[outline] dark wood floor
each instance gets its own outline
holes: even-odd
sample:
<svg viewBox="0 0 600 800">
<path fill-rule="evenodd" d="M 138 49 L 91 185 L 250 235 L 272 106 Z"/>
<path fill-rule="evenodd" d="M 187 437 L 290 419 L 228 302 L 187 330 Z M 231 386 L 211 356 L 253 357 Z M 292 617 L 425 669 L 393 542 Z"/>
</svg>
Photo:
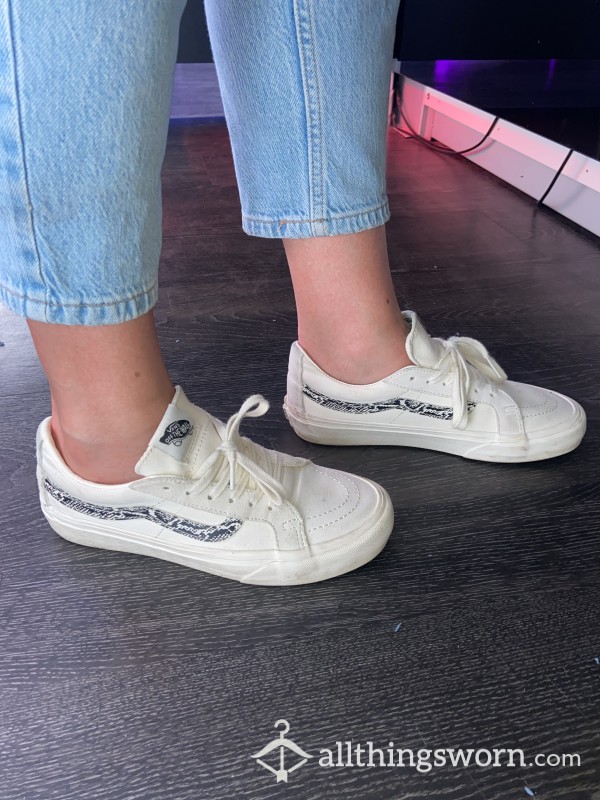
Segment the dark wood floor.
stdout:
<svg viewBox="0 0 600 800">
<path fill-rule="evenodd" d="M 600 526 L 599 441 L 600 259 L 598 240 L 473 166 L 390 133 L 389 188 L 394 213 L 388 229 L 394 279 L 405 306 L 418 310 L 435 335 L 463 334 L 482 339 L 514 378 L 542 384 L 577 397 L 589 414 L 589 433 L 579 451 L 548 463 L 500 467 L 412 449 L 316 447 L 300 441 L 287 426 L 281 409 L 289 344 L 294 338 L 296 314 L 280 242 L 247 237 L 241 232 L 237 194 L 227 135 L 222 125 L 172 128 L 164 171 L 165 227 L 161 298 L 157 311 L 160 339 L 173 377 L 194 401 L 225 418 L 249 395 L 260 390 L 274 404 L 267 417 L 245 428 L 262 443 L 372 477 L 386 486 L 394 501 L 397 524 L 387 549 L 371 565 L 327 583 L 287 589 L 247 587 L 160 561 L 76 547 L 53 535 L 38 510 L 34 470 L 34 435 L 37 422 L 50 411 L 45 384 L 22 320 L 0 311 L 0 428 L 3 454 L 0 466 L 0 799 L 7 800 L 219 800 L 232 797 L 365 800 L 510 800 L 535 795 L 546 800 L 600 799 Z M 522 748 L 530 761 L 536 753 L 579 753 L 581 767 L 444 767 L 421 775 L 413 768 L 322 768 L 310 761 L 281 785 L 250 757 L 272 739 L 277 719 L 289 720 L 292 738 L 312 755 L 340 740 L 417 748 Z"/>
</svg>

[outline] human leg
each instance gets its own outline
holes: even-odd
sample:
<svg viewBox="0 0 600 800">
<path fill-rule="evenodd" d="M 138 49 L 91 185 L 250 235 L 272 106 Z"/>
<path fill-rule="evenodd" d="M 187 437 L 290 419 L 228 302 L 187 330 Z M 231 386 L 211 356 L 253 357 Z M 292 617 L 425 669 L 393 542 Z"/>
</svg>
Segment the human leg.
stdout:
<svg viewBox="0 0 600 800">
<path fill-rule="evenodd" d="M 77 0 L 64 4 L 11 0 L 0 11 L 0 89 L 3 98 L 0 122 L 4 145 L 0 149 L 0 296 L 11 309 L 28 318 L 33 339 L 50 384 L 53 410 L 52 432 L 67 463 L 84 478 L 116 484 L 135 475 L 133 468 L 174 393 L 158 348 L 150 309 L 156 300 L 161 231 L 160 170 L 164 153 L 179 20 L 184 2 L 168 4 L 155 0 L 141 6 L 100 4 Z"/>
<path fill-rule="evenodd" d="M 264 584 L 298 584 L 333 577 L 367 562 L 382 549 L 391 531 L 394 516 L 388 496 L 377 484 L 265 449 L 238 436 L 243 418 L 263 414 L 269 405 L 259 395 L 249 399 L 226 425 L 187 401 L 180 387 L 173 389 L 160 354 L 150 310 L 156 298 L 156 275 L 160 245 L 160 171 L 165 143 L 178 19 L 183 3 L 99 4 L 86 0 L 54 5 L 14 0 L 0 11 L 0 131 L 3 135 L 0 180 L 1 297 L 14 311 L 26 317 L 51 387 L 53 412 L 37 429 L 38 480 L 42 509 L 53 528 L 64 538 L 84 545 L 150 555 L 246 582 Z"/>
<path fill-rule="evenodd" d="M 355 384 L 367 384 L 380 379 L 411 363 L 406 351 L 405 343 L 408 330 L 400 309 L 390 274 L 384 225 L 358 233 L 318 238 L 284 239 L 284 244 L 293 282 L 298 318 L 298 342 L 323 370 L 336 379 Z"/>
<path fill-rule="evenodd" d="M 321 367 L 338 378 L 357 383 L 374 381 L 409 363 L 403 344 L 407 333 L 391 281 L 383 223 L 390 217 L 385 185 L 387 103 L 398 0 L 384 0 L 374 5 L 361 0 L 321 2 L 310 0 L 239 5 L 232 0 L 206 0 L 210 35 L 228 122 L 241 197 L 243 228 L 250 234 L 283 238 L 296 296 L 300 341 Z"/>
<path fill-rule="evenodd" d="M 52 402 L 52 436 L 64 460 L 75 473 L 89 481 L 112 484 L 122 483 L 137 478 L 134 468 L 175 393 L 159 349 L 152 311 L 141 316 L 120 324 L 101 326 L 67 326 L 29 320 L 29 327 L 41 363 L 48 379 Z"/>
<path fill-rule="evenodd" d="M 332 444 L 402 444 L 433 448 L 473 458 L 501 461 L 527 461 L 559 455 L 577 446 L 585 430 L 585 416 L 579 404 L 552 392 L 511 382 L 478 341 L 432 340 L 414 314 L 402 315 L 393 294 L 382 224 L 389 218 L 385 193 L 385 151 L 387 98 L 397 4 L 307 0 L 270 4 L 270 26 L 261 28 L 260 17 L 267 9 L 255 2 L 238 13 L 232 0 L 209 0 L 207 7 L 211 36 L 230 131 L 241 199 L 243 228 L 252 235 L 282 237 L 291 271 L 298 311 L 299 341 L 292 346 L 285 410 L 296 432 L 311 441 Z"/>
</svg>

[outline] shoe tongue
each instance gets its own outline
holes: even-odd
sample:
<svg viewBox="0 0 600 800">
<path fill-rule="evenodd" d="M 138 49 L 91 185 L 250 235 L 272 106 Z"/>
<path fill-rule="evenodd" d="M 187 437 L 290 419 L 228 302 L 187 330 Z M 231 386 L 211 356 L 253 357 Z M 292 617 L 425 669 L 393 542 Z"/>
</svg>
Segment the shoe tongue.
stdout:
<svg viewBox="0 0 600 800">
<path fill-rule="evenodd" d="M 444 353 L 444 348 L 442 344 L 434 339 L 429 335 L 416 314 L 411 311 L 404 311 L 403 315 L 406 321 L 411 325 L 411 329 L 406 341 L 406 348 L 407 354 L 413 363 L 421 367 L 432 369 L 437 367 Z"/>
<path fill-rule="evenodd" d="M 211 415 L 188 401 L 181 387 L 177 386 L 174 397 L 166 411 L 144 454 L 135 466 L 135 471 L 142 476 L 159 475 L 171 475 L 188 476 L 194 471 L 194 466 L 207 459 L 221 443 L 221 438 L 218 433 Z"/>
</svg>

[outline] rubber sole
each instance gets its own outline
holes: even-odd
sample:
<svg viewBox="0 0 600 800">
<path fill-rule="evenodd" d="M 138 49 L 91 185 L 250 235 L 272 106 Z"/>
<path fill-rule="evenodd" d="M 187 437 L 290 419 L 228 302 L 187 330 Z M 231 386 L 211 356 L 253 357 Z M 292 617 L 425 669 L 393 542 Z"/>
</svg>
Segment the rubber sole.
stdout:
<svg viewBox="0 0 600 800">
<path fill-rule="evenodd" d="M 41 494 L 42 510 L 49 524 L 58 535 L 71 542 L 85 546 L 154 557 L 244 583 L 256 585 L 298 585 L 326 580 L 353 570 L 371 561 L 385 547 L 393 527 L 393 508 L 389 496 L 380 486 L 369 481 L 377 494 L 377 504 L 370 524 L 363 530 L 350 532 L 327 544 L 314 547 L 298 555 L 296 551 L 260 552 L 210 550 L 210 546 L 192 545 L 178 546 L 133 533 L 117 525 L 97 522 L 88 518 L 74 518 L 56 507 Z"/>
<path fill-rule="evenodd" d="M 580 444 L 586 429 L 586 416 L 581 406 L 568 398 L 574 409 L 573 424 L 567 428 L 534 438 L 517 437 L 493 440 L 460 431 L 460 438 L 452 431 L 444 433 L 398 427 L 393 429 L 388 425 L 359 425 L 354 417 L 348 421 L 324 421 L 298 411 L 290 406 L 286 397 L 283 404 L 284 412 L 293 429 L 299 437 L 312 443 L 337 446 L 369 445 L 404 446 L 435 450 L 469 459 L 499 463 L 521 463 L 548 459 L 563 455 L 573 450 Z"/>
</svg>

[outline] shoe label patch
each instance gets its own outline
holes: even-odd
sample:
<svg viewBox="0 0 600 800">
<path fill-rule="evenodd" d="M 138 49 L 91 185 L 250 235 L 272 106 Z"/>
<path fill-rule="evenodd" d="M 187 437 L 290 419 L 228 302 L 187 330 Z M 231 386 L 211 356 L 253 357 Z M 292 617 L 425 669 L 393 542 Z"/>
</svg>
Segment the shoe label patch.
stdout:
<svg viewBox="0 0 600 800">
<path fill-rule="evenodd" d="M 364 403 L 357 403 L 338 400 L 318 392 L 307 385 L 303 385 L 303 394 L 321 406 L 337 411 L 353 414 L 370 414 L 392 409 L 400 409 L 417 414 L 443 420 L 452 420 L 453 414 L 452 408 L 400 397 L 378 402 Z M 476 406 L 475 402 L 469 401 L 468 406 L 469 413 Z"/>
<path fill-rule="evenodd" d="M 45 489 L 53 498 L 64 506 L 74 511 L 101 519 L 113 521 L 125 521 L 135 519 L 144 519 L 155 523 L 184 536 L 203 542 L 216 542 L 224 540 L 235 534 L 242 524 L 241 520 L 233 518 L 225 519 L 222 523 L 215 525 L 208 525 L 175 515 L 158 508 L 143 506 L 115 507 L 89 503 L 74 497 L 64 490 L 56 486 L 46 478 L 44 482 Z"/>
<path fill-rule="evenodd" d="M 173 444 L 178 447 L 180 447 L 184 438 L 192 434 L 193 428 L 192 423 L 188 420 L 183 419 L 169 423 L 159 441 L 167 445 Z"/>
</svg>

